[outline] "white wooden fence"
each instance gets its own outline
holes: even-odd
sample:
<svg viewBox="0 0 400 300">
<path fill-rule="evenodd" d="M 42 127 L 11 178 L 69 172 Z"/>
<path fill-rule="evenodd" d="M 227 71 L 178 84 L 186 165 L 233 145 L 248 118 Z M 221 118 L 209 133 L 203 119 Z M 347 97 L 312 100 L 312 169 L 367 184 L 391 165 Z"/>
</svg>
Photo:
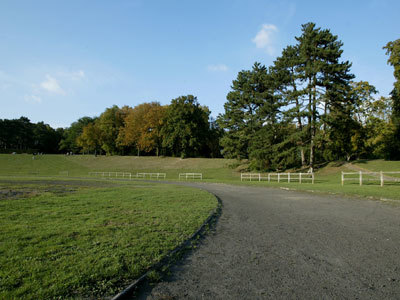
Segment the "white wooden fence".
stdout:
<svg viewBox="0 0 400 300">
<path fill-rule="evenodd" d="M 127 172 L 89 172 L 89 176 L 92 176 L 106 178 L 127 178 L 131 179 L 133 177 L 131 173 Z"/>
<path fill-rule="evenodd" d="M 166 173 L 139 173 L 133 174 L 129 172 L 89 172 L 89 176 L 93 176 L 105 178 L 130 178 L 128 179 L 137 178 L 141 178 L 146 179 L 144 178 L 153 179 L 165 179 L 166 177 Z"/>
<path fill-rule="evenodd" d="M 272 182 L 270 181 L 285 182 L 297 182 L 302 183 L 305 181 L 311 181 L 312 184 L 314 184 L 314 173 L 290 173 L 286 172 L 288 173 L 269 173 L 265 174 L 259 173 L 241 173 L 241 181 L 265 181 Z"/>
<path fill-rule="evenodd" d="M 179 180 L 183 179 L 187 180 L 188 179 L 198 179 L 202 180 L 202 173 L 180 173 L 179 176 Z"/>
<path fill-rule="evenodd" d="M 365 182 L 371 182 L 376 181 L 380 182 L 380 186 L 383 187 L 385 181 L 388 182 L 400 182 L 400 177 L 398 178 L 384 175 L 391 175 L 398 174 L 400 175 L 400 171 L 390 172 L 382 172 L 384 171 L 376 172 L 365 172 L 361 171 L 357 172 L 343 172 L 342 170 L 341 179 L 341 183 L 343 187 L 345 181 L 358 181 L 359 185 L 362 186 L 364 181 Z"/>
<path fill-rule="evenodd" d="M 159 179 L 165 179 L 166 177 L 166 173 L 137 173 L 136 176 L 136 178 L 142 178 Z"/>
</svg>

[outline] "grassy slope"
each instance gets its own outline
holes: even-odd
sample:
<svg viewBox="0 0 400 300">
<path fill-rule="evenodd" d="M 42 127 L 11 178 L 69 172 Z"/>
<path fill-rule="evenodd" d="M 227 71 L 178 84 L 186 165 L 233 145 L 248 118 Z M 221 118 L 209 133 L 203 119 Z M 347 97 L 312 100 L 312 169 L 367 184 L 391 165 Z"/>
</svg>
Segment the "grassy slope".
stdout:
<svg viewBox="0 0 400 300">
<path fill-rule="evenodd" d="M 184 187 L 143 183 L 115 184 L 108 182 L 94 182 L 82 183 L 63 181 L 58 183 L 50 181 L 25 182 L 19 180 L 9 181 L 0 183 L 0 260 L 0 299 L 40 299 L 76 297 L 86 297 L 95 298 L 104 294 L 112 295 L 141 275 L 147 268 L 188 237 L 198 228 L 217 204 L 216 198 L 206 192 Z"/>
<path fill-rule="evenodd" d="M 400 161 L 395 161 L 375 160 L 369 160 L 371 161 L 365 160 L 361 160 L 354 163 L 354 164 L 362 168 L 365 168 L 371 171 L 377 172 L 382 171 L 390 172 L 391 171 L 400 171 Z"/>
<path fill-rule="evenodd" d="M 339 194 L 361 197 L 367 197 L 377 199 L 391 199 L 400 200 L 400 184 L 386 183 L 383 188 L 379 186 L 379 181 L 366 182 L 360 187 L 358 181 L 347 181 L 344 186 L 341 186 L 341 172 L 356 172 L 351 168 L 352 167 L 342 163 L 331 163 L 316 172 L 314 185 L 308 183 L 304 184 L 279 182 L 281 183 L 274 182 L 272 183 L 261 182 L 245 183 L 258 186 L 270 186 L 317 192 Z M 396 162 L 379 160 L 355 162 L 354 165 L 359 166 L 366 170 L 377 171 L 400 171 L 400 163 Z"/>
<path fill-rule="evenodd" d="M 63 171 L 68 171 L 70 176 L 87 176 L 89 171 L 121 171 L 134 173 L 139 172 L 163 172 L 167 173 L 167 179 L 178 179 L 179 172 L 202 172 L 205 178 L 214 178 L 226 180 L 238 178 L 239 175 L 227 166 L 234 160 L 218 159 L 212 159 L 194 158 L 184 159 L 168 157 L 145 157 L 123 156 L 106 156 L 78 155 L 74 156 L 54 155 L 50 155 L 36 156 L 34 160 L 32 155 L 22 154 L 12 155 L 0 154 L 0 175 L 27 175 L 31 174 L 46 175 L 57 175 Z"/>
<path fill-rule="evenodd" d="M 30 174 L 35 171 L 40 175 L 58 175 L 60 171 L 69 171 L 70 176 L 87 176 L 89 171 L 123 171 L 135 173 L 140 172 L 166 172 L 168 180 L 177 180 L 179 172 L 202 172 L 205 181 L 268 186 L 279 186 L 299 189 L 371 197 L 378 198 L 400 199 L 400 184 L 387 183 L 384 188 L 380 188 L 377 182 L 366 183 L 360 188 L 356 182 L 347 182 L 343 188 L 340 184 L 340 171 L 355 172 L 345 164 L 337 163 L 331 163 L 316 172 L 316 185 L 304 184 L 300 185 L 295 183 L 253 183 L 240 183 L 240 174 L 229 167 L 235 161 L 223 159 L 205 159 L 199 158 L 185 159 L 166 157 L 102 156 L 95 157 L 79 155 L 75 156 L 53 155 L 40 156 L 33 160 L 31 155 L 0 155 L 0 175 L 13 174 Z M 400 171 L 400 162 L 377 160 L 371 161 L 358 161 L 353 164 L 365 170 L 380 171 Z"/>
</svg>

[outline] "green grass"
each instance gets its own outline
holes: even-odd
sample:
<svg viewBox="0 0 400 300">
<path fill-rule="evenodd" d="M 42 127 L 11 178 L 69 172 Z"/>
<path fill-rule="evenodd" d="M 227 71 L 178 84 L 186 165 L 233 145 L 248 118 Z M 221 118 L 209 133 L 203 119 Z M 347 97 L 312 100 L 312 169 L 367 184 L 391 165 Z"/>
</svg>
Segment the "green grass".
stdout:
<svg viewBox="0 0 400 300">
<path fill-rule="evenodd" d="M 154 263 L 158 261 L 169 251 L 186 239 L 200 226 L 217 204 L 216 198 L 206 192 L 184 187 L 143 183 L 119 183 L 92 181 L 51 181 L 1 180 L 0 188 L 0 299 L 33 299 L 97 297 L 114 294 L 140 276 Z"/>
<path fill-rule="evenodd" d="M 356 165 L 362 168 L 368 169 L 368 170 L 376 172 L 383 171 L 389 172 L 392 171 L 400 171 L 400 161 L 395 161 L 375 160 L 360 160 L 353 163 Z"/>
<path fill-rule="evenodd" d="M 134 173 L 139 172 L 165 172 L 168 180 L 177 180 L 180 172 L 196 172 L 203 173 L 204 182 L 219 182 L 233 184 L 245 184 L 278 187 L 285 187 L 331 193 L 337 193 L 345 195 L 355 195 L 364 197 L 400 199 L 400 184 L 386 183 L 384 188 L 379 187 L 379 181 L 366 183 L 360 188 L 356 182 L 347 182 L 342 188 L 340 176 L 341 171 L 355 172 L 343 163 L 331 163 L 316 172 L 316 184 L 312 185 L 307 183 L 301 185 L 293 183 L 288 184 L 282 183 L 240 183 L 240 173 L 229 167 L 236 164 L 235 160 L 194 158 L 185 159 L 166 157 L 107 156 L 79 155 L 70 156 L 58 155 L 47 155 L 39 156 L 32 160 L 32 155 L 10 155 L 2 154 L 0 158 L 0 175 L 12 176 L 16 174 L 18 176 L 22 175 L 35 177 L 44 176 L 59 176 L 60 172 L 68 171 L 70 176 L 88 176 L 89 171 L 121 171 Z M 400 171 L 400 161 L 368 160 L 362 160 L 352 163 L 366 171 Z"/>
<path fill-rule="evenodd" d="M 0 154 L 0 175 L 15 175 L 19 176 L 24 175 L 54 176 L 58 176 L 61 172 L 68 171 L 70 176 L 87 176 L 90 171 L 130 172 L 135 175 L 138 172 L 162 172 L 167 173 L 167 179 L 173 180 L 178 178 L 179 173 L 184 172 L 196 172 L 203 173 L 205 179 L 211 179 L 216 178 L 226 180 L 240 178 L 238 174 L 227 166 L 235 162 L 233 160 L 219 159 L 190 158 L 184 159 L 169 157 L 146 157 L 124 156 L 108 156 L 78 155 L 71 156 L 59 155 L 48 155 L 36 156 L 32 159 L 33 155 L 23 154 L 18 154 L 14 155 L 6 154 Z"/>
<path fill-rule="evenodd" d="M 344 186 L 341 185 L 341 172 L 356 172 L 347 165 L 345 163 L 335 162 L 321 168 L 315 173 L 315 184 L 307 183 L 300 184 L 296 182 L 287 183 L 283 181 L 279 183 L 275 182 L 241 182 L 241 184 L 257 186 L 280 187 L 311 192 L 325 193 L 352 196 L 364 198 L 369 198 L 381 200 L 400 200 L 400 183 L 395 183 L 385 182 L 385 187 L 380 187 L 379 180 L 367 182 L 363 182 L 363 186 L 359 186 L 358 181 L 346 181 Z M 354 164 L 361 167 L 366 171 L 375 171 L 379 170 L 386 171 L 400 171 L 400 162 L 391 162 L 379 160 L 368 161 L 358 162 Z M 235 183 L 231 181 L 225 181 L 225 183 Z"/>
<path fill-rule="evenodd" d="M 400 199 L 400 184 L 387 183 L 382 189 L 377 182 L 368 182 L 361 186 L 356 182 L 348 182 L 341 187 L 341 171 L 354 172 L 354 168 L 375 171 L 400 171 L 400 162 L 391 162 L 380 160 L 358 161 L 350 165 L 342 163 L 331 163 L 317 171 L 314 185 L 308 183 L 240 182 L 240 173 L 229 167 L 236 161 L 221 159 L 188 159 L 157 157 L 84 156 L 44 155 L 32 159 L 32 155 L 8 155 L 0 154 L 0 299 L 80 298 L 85 297 L 96 298 L 114 294 L 145 272 L 151 266 L 195 231 L 217 205 L 216 199 L 206 192 L 183 187 L 150 183 L 143 181 L 96 180 L 87 178 L 89 171 L 160 172 L 167 172 L 167 180 L 177 180 L 180 172 L 201 172 L 205 182 L 214 182 L 265 187 L 286 188 L 311 192 L 336 194 L 375 199 Z M 68 171 L 69 177 L 59 174 L 64 171 Z"/>
</svg>

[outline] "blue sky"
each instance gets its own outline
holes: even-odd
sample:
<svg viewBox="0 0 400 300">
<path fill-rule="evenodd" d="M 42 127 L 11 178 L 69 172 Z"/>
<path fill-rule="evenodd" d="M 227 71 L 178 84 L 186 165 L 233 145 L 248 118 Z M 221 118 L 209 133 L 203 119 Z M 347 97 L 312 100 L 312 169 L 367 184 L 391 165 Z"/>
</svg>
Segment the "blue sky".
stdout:
<svg viewBox="0 0 400 300">
<path fill-rule="evenodd" d="M 250 69 L 255 60 L 269 66 L 285 46 L 295 43 L 295 36 L 301 35 L 301 24 L 314 21 L 318 27 L 330 29 L 344 43 L 342 59 L 353 62 L 352 72 L 356 75 L 356 80 L 367 80 L 376 87 L 382 96 L 388 96 L 394 80 L 392 67 L 386 65 L 387 57 L 382 47 L 388 42 L 400 38 L 400 2 L 380 0 L 352 1 L 188 1 L 130 1 L 124 0 L 102 1 L 43 1 L 39 0 L 23 1 L 1 0 L 0 5 L 0 118 L 18 118 L 25 115 L 33 122 L 43 121 L 54 127 L 66 127 L 82 116 L 96 116 L 114 104 L 134 106 L 143 102 L 158 101 L 162 104 L 168 104 L 172 98 L 188 94 L 196 95 L 201 105 L 208 105 L 214 117 L 223 112 L 223 107 L 232 82 L 240 70 Z"/>
</svg>

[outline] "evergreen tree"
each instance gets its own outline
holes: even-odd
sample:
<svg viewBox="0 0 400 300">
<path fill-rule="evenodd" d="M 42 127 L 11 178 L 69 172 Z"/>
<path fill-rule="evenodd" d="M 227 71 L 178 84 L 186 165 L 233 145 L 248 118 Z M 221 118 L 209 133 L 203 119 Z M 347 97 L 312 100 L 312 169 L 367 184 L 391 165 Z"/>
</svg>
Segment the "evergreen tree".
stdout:
<svg viewBox="0 0 400 300">
<path fill-rule="evenodd" d="M 244 70 L 239 73 L 236 80 L 233 81 L 232 87 L 232 91 L 227 94 L 227 101 L 224 106 L 226 112 L 218 117 L 218 121 L 220 125 L 225 131 L 224 137 L 220 140 L 223 148 L 223 153 L 225 157 L 236 158 L 240 159 L 249 157 L 251 143 L 263 125 L 269 123 L 274 124 L 277 122 L 276 113 L 278 109 L 276 105 L 273 90 L 271 77 L 267 68 L 259 63 L 254 63 L 252 70 Z"/>
<path fill-rule="evenodd" d="M 350 152 L 347 148 L 350 143 L 350 136 L 347 131 L 343 129 L 350 125 L 352 126 L 351 109 L 351 99 L 348 95 L 350 89 L 349 84 L 354 75 L 350 74 L 350 62 L 340 62 L 339 60 L 343 50 L 341 50 L 343 43 L 327 29 L 323 30 L 317 28 L 313 22 L 302 25 L 302 36 L 295 38 L 298 42 L 299 56 L 300 63 L 296 68 L 299 78 L 304 86 L 304 94 L 307 102 L 307 117 L 309 133 L 309 159 L 310 171 L 313 171 L 316 157 L 316 148 L 317 134 L 321 124 L 323 130 L 321 131 L 325 136 L 327 126 L 330 126 L 328 137 L 335 151 L 346 153 Z M 321 149 L 324 143 L 318 145 Z M 325 138 L 320 138 L 321 142 Z"/>
<path fill-rule="evenodd" d="M 394 67 L 394 74 L 395 80 L 394 87 L 391 93 L 392 101 L 392 120 L 394 128 L 394 133 L 391 142 L 387 145 L 387 149 L 390 159 L 400 159 L 400 39 L 390 42 L 383 48 L 386 49 L 386 54 L 389 55 L 388 64 Z"/>
<path fill-rule="evenodd" d="M 305 146 L 308 142 L 307 137 L 306 122 L 305 118 L 307 114 L 304 103 L 304 90 L 301 85 L 300 75 L 297 71 L 297 69 L 300 64 L 299 47 L 297 46 L 289 46 L 284 49 L 281 56 L 276 59 L 272 68 L 275 83 L 277 84 L 277 88 L 276 92 L 281 95 L 283 104 L 286 105 L 286 110 L 283 111 L 283 121 L 293 130 L 289 130 L 290 134 L 283 142 L 281 145 L 283 152 L 280 152 L 281 156 L 285 154 L 289 155 L 289 160 L 293 161 L 293 158 L 297 156 L 291 152 L 296 152 L 300 153 L 301 166 L 306 166 L 307 163 L 305 155 Z"/>
</svg>

